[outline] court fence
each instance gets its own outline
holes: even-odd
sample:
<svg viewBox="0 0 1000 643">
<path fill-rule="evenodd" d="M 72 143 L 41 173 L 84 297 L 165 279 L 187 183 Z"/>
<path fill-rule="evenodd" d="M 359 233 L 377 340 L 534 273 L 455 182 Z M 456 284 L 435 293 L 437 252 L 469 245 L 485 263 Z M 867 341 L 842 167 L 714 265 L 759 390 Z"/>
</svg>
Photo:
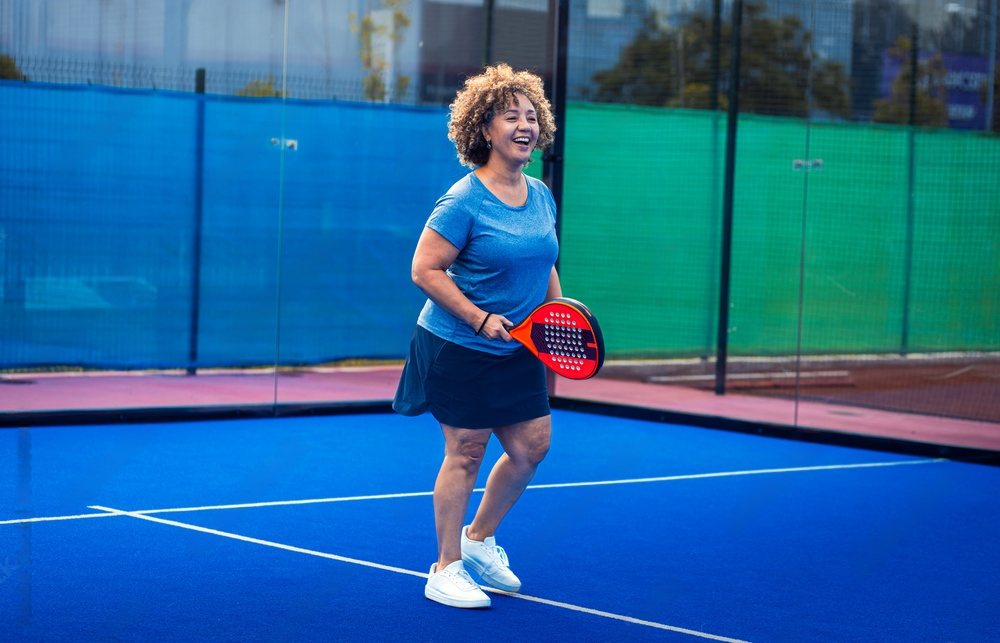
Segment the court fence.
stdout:
<svg viewBox="0 0 1000 643">
<path fill-rule="evenodd" d="M 424 296 L 409 281 L 409 263 L 417 237 L 437 197 L 464 173 L 446 136 L 447 108 L 265 98 L 0 81 L 0 106 L 6 118 L 0 137 L 0 368 L 8 371 L 66 367 L 126 369 L 318 364 L 351 358 L 402 359 Z M 1000 351 L 1000 138 L 976 133 L 740 115 L 737 153 L 730 356 Z M 610 358 L 675 358 L 713 355 L 717 309 L 719 227 L 725 114 L 705 111 L 576 103 L 568 105 L 560 267 L 566 294 L 587 302 L 602 321 Z"/>
</svg>

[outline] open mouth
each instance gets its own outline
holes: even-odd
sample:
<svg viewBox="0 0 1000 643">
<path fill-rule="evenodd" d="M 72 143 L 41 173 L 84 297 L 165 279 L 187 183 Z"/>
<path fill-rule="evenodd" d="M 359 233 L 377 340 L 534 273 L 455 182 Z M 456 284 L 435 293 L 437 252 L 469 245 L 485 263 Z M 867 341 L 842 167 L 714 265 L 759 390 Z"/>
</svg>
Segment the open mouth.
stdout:
<svg viewBox="0 0 1000 643">
<path fill-rule="evenodd" d="M 513 139 L 514 144 L 525 145 L 530 145 L 530 137 L 517 137 Z"/>
</svg>

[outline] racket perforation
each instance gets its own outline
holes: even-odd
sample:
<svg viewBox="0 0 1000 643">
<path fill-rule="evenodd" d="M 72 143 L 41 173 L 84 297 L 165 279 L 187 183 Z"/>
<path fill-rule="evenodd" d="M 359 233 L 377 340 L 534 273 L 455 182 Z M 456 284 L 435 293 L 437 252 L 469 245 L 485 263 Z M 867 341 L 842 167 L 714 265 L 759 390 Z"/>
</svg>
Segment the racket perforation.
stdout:
<svg viewBox="0 0 1000 643">
<path fill-rule="evenodd" d="M 585 306 L 579 302 L 568 299 L 558 299 L 543 303 L 537 308 L 516 328 L 511 330 L 511 334 L 519 341 L 526 346 L 551 370 L 572 379 L 586 379 L 595 375 L 603 364 L 604 354 L 603 338 L 597 321 Z"/>
</svg>

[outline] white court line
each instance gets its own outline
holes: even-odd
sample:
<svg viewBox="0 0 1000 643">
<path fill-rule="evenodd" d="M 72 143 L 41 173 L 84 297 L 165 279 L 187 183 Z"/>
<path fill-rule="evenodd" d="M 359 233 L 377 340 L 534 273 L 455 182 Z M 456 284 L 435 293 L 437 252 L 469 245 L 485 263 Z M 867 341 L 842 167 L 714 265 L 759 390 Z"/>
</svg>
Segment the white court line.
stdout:
<svg viewBox="0 0 1000 643">
<path fill-rule="evenodd" d="M 943 458 L 921 460 L 837 465 L 822 465 L 818 466 L 752 470 L 696 474 L 646 478 L 627 479 L 608 481 L 530 485 L 528 489 L 542 489 L 608 485 L 642 483 L 697 479 L 738 476 L 799 472 L 834 470 L 928 464 L 948 461 Z"/>
<path fill-rule="evenodd" d="M 45 522 L 73 520 L 95 518 L 99 518 L 114 517 L 115 514 L 101 513 L 95 514 L 85 514 L 49 517 L 38 517 L 0 521 L 0 525 L 9 524 L 19 524 Z"/>
<path fill-rule="evenodd" d="M 725 637 L 640 619 L 551 600 L 520 594 L 516 594 L 505 592 L 489 587 L 481 586 L 484 590 L 529 601 L 599 616 L 654 628 L 676 632 L 713 640 L 731 643 L 749 643 L 746 641 Z"/>
<path fill-rule="evenodd" d="M 881 467 L 930 464 L 949 461 L 943 458 L 931 459 L 882 462 L 750 470 L 629 479 L 530 485 L 526 489 L 545 489 L 659 482 L 752 475 Z M 131 512 L 140 515 L 251 508 L 300 505 L 368 500 L 391 499 L 434 495 L 432 491 L 310 499 L 191 507 L 139 510 Z M 0 525 L 91 518 L 101 518 L 117 515 L 112 513 L 101 513 L 66 516 L 30 518 L 0 521 Z M 484 488 L 475 488 L 474 492 L 483 492 Z"/>
<path fill-rule="evenodd" d="M 235 504 L 143 510 L 131 512 L 145 515 L 154 514 L 236 509 L 328 503 L 427 496 L 432 496 L 434 491 L 420 492 L 324 498 Z M 120 514 L 110 513 L 96 513 L 71 516 L 41 517 L 0 521 L 0 525 L 91 518 L 115 517 Z M 477 487 L 476 492 L 482 492 L 485 490 Z"/>
<path fill-rule="evenodd" d="M 427 579 L 428 574 L 406 569 L 283 544 L 175 521 L 117 509 L 95 505 L 88 508 L 106 512 L 110 515 L 125 516 L 255 544 L 308 555 Z M 685 634 L 702 638 L 730 643 L 749 643 L 745 641 L 649 621 L 546 599 L 519 594 L 498 591 L 484 586 L 483 589 L 507 596 L 612 619 Z"/>
<path fill-rule="evenodd" d="M 106 512 L 111 516 L 126 516 L 167 525 L 233 539 L 255 544 L 267 546 L 297 553 L 301 553 L 358 565 L 420 577 L 427 578 L 427 574 L 405 569 L 317 551 L 254 538 L 180 522 L 159 518 L 137 513 L 96 505 L 87 507 Z"/>
<path fill-rule="evenodd" d="M 294 500 L 206 506 L 147 510 L 136 511 L 133 513 L 147 514 L 170 513 L 251 508 L 278 506 L 288 506 L 323 503 L 343 502 L 402 498 L 426 496 L 432 496 L 434 491 L 412 492 L 391 494 L 369 495 Z M 481 492 L 485 489 L 474 489 L 474 491 Z"/>
</svg>

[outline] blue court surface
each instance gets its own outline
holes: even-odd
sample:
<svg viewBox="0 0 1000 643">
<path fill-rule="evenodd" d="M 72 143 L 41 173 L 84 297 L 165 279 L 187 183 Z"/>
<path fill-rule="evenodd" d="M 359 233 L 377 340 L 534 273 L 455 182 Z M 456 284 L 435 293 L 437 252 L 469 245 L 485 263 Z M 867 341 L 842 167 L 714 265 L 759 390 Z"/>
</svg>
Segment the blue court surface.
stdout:
<svg viewBox="0 0 1000 643">
<path fill-rule="evenodd" d="M 555 410 L 552 451 L 496 536 L 524 584 L 519 597 L 494 592 L 492 609 L 471 611 L 447 608 L 423 598 L 424 578 L 436 555 L 431 492 L 442 455 L 444 439 L 430 415 L 415 419 L 382 414 L 135 425 L 54 427 L 0 430 L 0 640 L 29 641 L 979 641 L 1000 639 L 1000 468 Z M 500 451 L 493 440 L 479 486 Z"/>
</svg>

